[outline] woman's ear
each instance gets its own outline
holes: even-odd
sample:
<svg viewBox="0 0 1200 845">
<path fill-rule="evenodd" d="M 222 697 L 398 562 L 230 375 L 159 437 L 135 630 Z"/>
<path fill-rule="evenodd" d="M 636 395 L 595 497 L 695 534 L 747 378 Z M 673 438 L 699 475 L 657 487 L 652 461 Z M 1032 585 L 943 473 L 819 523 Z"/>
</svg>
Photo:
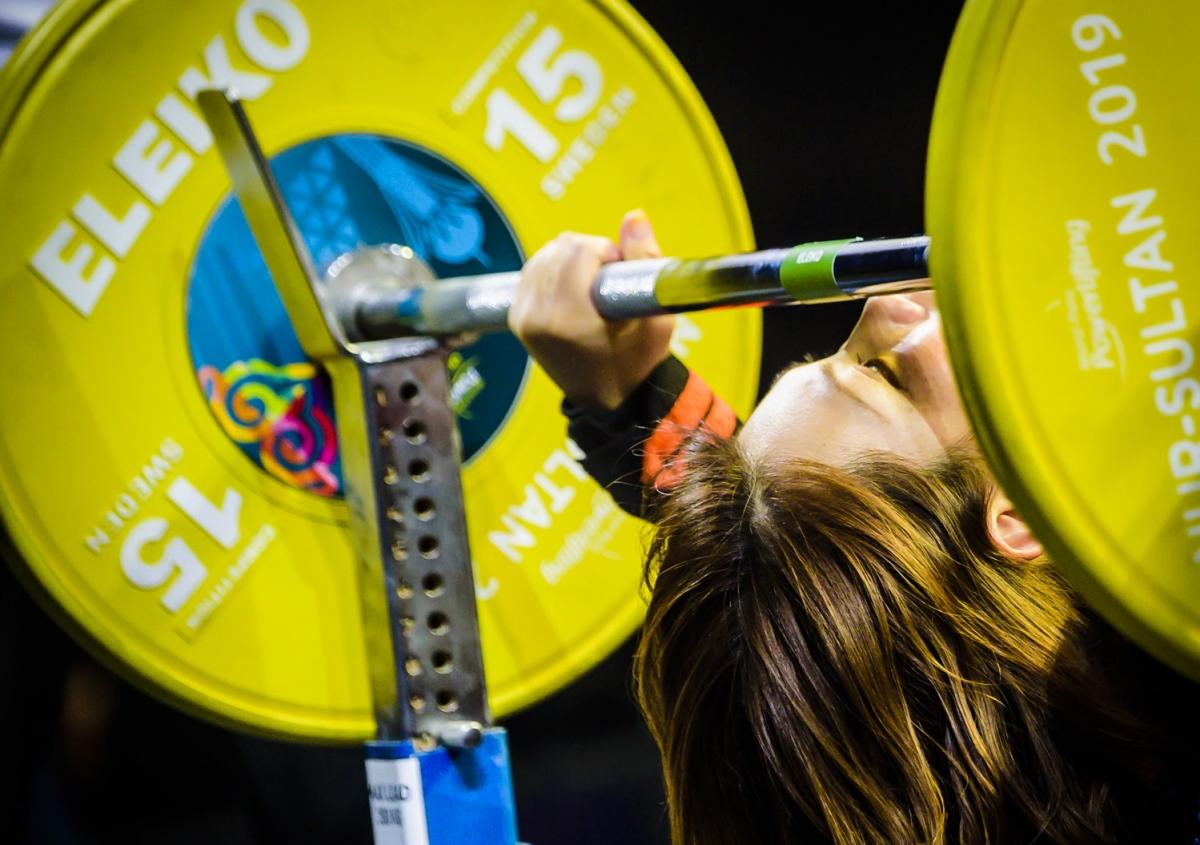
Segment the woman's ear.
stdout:
<svg viewBox="0 0 1200 845">
<path fill-rule="evenodd" d="M 994 548 L 1008 558 L 1018 561 L 1031 561 L 1041 556 L 1044 550 L 1027 525 L 1017 514 L 1013 503 L 1001 492 L 997 490 L 989 501 L 986 517 L 989 538 Z"/>
</svg>

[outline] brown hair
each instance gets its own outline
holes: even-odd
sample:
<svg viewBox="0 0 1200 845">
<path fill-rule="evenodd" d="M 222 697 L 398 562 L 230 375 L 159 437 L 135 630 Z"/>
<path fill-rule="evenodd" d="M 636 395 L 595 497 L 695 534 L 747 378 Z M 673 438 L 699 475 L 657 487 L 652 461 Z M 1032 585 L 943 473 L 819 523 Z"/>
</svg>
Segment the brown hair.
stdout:
<svg viewBox="0 0 1200 845">
<path fill-rule="evenodd" d="M 1015 562 L 993 550 L 984 521 L 993 483 L 980 461 L 966 451 L 953 451 L 933 466 L 917 467 L 886 456 L 869 457 L 846 469 L 805 461 L 750 462 L 733 441 L 699 442 L 687 458 L 687 475 L 659 508 L 645 576 L 653 586 L 636 666 L 639 700 L 662 755 L 674 841 L 691 845 L 829 840 L 838 843 L 985 843 L 1015 841 L 1107 842 L 1116 836 L 1109 788 L 1129 762 L 1073 764 L 1071 732 L 1085 749 L 1095 736 L 1118 737 L 1120 747 L 1138 750 L 1138 725 L 1117 706 L 1089 663 L 1077 602 L 1048 561 Z M 1087 726 L 1059 730 L 1061 709 L 1078 704 Z"/>
</svg>

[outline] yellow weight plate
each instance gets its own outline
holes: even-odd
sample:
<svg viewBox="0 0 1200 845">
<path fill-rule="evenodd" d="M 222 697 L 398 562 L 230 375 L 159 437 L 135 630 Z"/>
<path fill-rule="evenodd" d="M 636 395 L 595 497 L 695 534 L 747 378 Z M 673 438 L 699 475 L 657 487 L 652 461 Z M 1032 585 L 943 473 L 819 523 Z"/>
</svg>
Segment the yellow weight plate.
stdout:
<svg viewBox="0 0 1200 845">
<path fill-rule="evenodd" d="M 161 694 L 208 718 L 275 735 L 351 741 L 373 734 L 363 643 L 336 445 L 322 376 L 302 360 L 235 205 L 221 164 L 191 99 L 197 86 L 212 81 L 237 87 L 314 255 L 322 262 L 359 243 L 405 241 L 444 275 L 511 269 L 561 229 L 610 232 L 629 205 L 646 206 L 672 253 L 702 255 L 752 248 L 747 213 L 727 152 L 689 81 L 645 24 L 620 2 L 329 3 L 322 0 L 66 2 L 13 60 L 0 85 L 0 185 L 11 209 L 0 232 L 0 507 L 24 572 L 69 625 Z M 495 711 L 509 713 L 572 680 L 632 631 L 640 619 L 641 526 L 622 516 L 574 462 L 554 388 L 503 335 L 467 350 L 454 361 L 455 398 L 466 455 L 465 488 L 488 679 Z M 761 339 L 757 313 L 727 312 L 681 319 L 676 347 L 743 414 L 753 401 Z"/>
<path fill-rule="evenodd" d="M 1200 677 L 1200 390 L 1195 358 L 1200 312 L 1200 242 L 1193 235 L 1200 178 L 1195 162 L 1200 136 L 1200 5 L 1169 0 L 975 0 L 967 4 L 946 68 L 934 121 L 928 190 L 934 264 L 952 355 L 966 402 L 1000 480 L 1085 597 L 1149 649 L 1194 677 Z"/>
</svg>

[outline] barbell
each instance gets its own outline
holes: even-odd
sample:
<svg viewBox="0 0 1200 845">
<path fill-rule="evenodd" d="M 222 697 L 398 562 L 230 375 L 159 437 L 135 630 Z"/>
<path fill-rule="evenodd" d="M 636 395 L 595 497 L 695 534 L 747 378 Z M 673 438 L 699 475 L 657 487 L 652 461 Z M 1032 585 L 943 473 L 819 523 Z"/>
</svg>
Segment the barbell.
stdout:
<svg viewBox="0 0 1200 845">
<path fill-rule="evenodd" d="M 353 742 L 374 733 L 365 652 L 327 382 L 301 354 L 192 99 L 211 84 L 240 91 L 313 260 L 323 271 L 363 244 L 401 243 L 442 278 L 516 271 L 526 253 L 561 229 L 602 230 L 633 201 L 652 209 L 664 240 L 684 255 L 747 254 L 753 242 L 729 156 L 688 80 L 643 22 L 618 1 L 480 5 L 473 16 L 457 9 L 366 1 L 354 16 L 305 0 L 224 0 L 172 16 L 163 0 L 118 3 L 65 2 L 18 54 L 0 82 L 0 181 L 9 195 L 36 197 L 0 234 L 0 350 L 4 407 L 32 409 L 0 420 L 0 513 L 19 553 L 17 568 L 69 628 L 160 694 L 212 720 L 281 735 Z M 1001 482 L 1082 594 L 1145 646 L 1184 671 L 1200 675 L 1196 604 L 1200 533 L 1200 383 L 1195 379 L 1190 271 L 1200 246 L 1167 234 L 1193 217 L 1198 178 L 1188 156 L 1200 138 L 1195 45 L 1200 9 L 1166 3 L 982 0 L 967 3 L 942 79 L 930 148 L 928 198 L 932 266 L 960 388 L 982 446 Z M 457 413 L 483 651 L 494 710 L 506 714 L 571 680 L 630 632 L 639 621 L 639 532 L 584 475 L 557 413 L 555 391 L 511 337 L 499 332 L 450 357 L 450 395 Z M 781 281 L 788 261 L 822 266 L 821 283 L 837 285 L 836 256 L 885 255 L 904 270 L 829 295 L 874 293 L 874 283 L 920 283 L 928 244 L 923 240 L 827 244 L 749 257 L 625 267 L 618 302 L 658 287 L 665 310 L 716 302 L 733 270 L 774 265 L 773 285 L 739 294 L 745 302 L 796 298 Z M 483 314 L 494 328 L 510 278 L 347 293 L 335 310 L 365 340 L 411 331 L 488 328 L 486 321 L 457 323 L 485 290 Z M 760 331 L 755 311 L 690 313 L 680 324 L 674 348 L 744 415 L 754 397 Z M 448 28 L 476 48 L 469 60 L 439 48 Z M 121 81 L 121 97 L 95 96 L 96 68 Z M 71 127 L 88 126 L 86 147 Z"/>
<path fill-rule="evenodd" d="M 591 297 L 599 314 L 612 321 L 733 306 L 830 302 L 929 288 L 928 237 L 918 237 L 865 241 L 860 238 L 803 244 L 790 248 L 689 260 L 666 258 L 617 262 L 602 267 L 591 285 Z M 507 312 L 512 303 L 521 274 L 514 272 L 417 282 L 406 263 L 418 260 L 408 252 L 395 254 L 396 271 L 378 271 L 352 287 L 332 284 L 325 288 L 330 314 L 351 341 L 367 341 L 417 335 L 438 335 L 507 330 Z M 331 279 L 337 279 L 340 266 L 331 266 Z"/>
</svg>

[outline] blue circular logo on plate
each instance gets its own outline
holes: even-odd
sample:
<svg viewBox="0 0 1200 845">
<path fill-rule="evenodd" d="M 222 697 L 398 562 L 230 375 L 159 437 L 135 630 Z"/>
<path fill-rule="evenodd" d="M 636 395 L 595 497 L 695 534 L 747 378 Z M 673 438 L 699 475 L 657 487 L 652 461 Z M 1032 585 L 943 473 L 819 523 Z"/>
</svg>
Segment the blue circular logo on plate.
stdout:
<svg viewBox="0 0 1200 845">
<path fill-rule="evenodd" d="M 268 473 L 296 486 L 326 496 L 341 496 L 342 482 L 330 386 L 323 372 L 306 360 L 238 203 L 229 197 L 219 208 L 203 237 L 190 277 L 187 310 L 188 342 L 198 381 L 219 424 L 246 455 Z M 413 145 L 372 135 L 345 134 L 303 143 L 272 158 L 273 173 L 319 272 L 341 254 L 363 246 L 393 243 L 408 245 L 440 278 L 520 269 L 524 259 L 510 227 L 497 206 L 468 175 L 443 159 Z M 527 353 L 511 334 L 488 335 L 451 355 L 451 393 L 466 462 L 480 452 L 502 425 L 518 398 L 529 364 Z"/>
</svg>

